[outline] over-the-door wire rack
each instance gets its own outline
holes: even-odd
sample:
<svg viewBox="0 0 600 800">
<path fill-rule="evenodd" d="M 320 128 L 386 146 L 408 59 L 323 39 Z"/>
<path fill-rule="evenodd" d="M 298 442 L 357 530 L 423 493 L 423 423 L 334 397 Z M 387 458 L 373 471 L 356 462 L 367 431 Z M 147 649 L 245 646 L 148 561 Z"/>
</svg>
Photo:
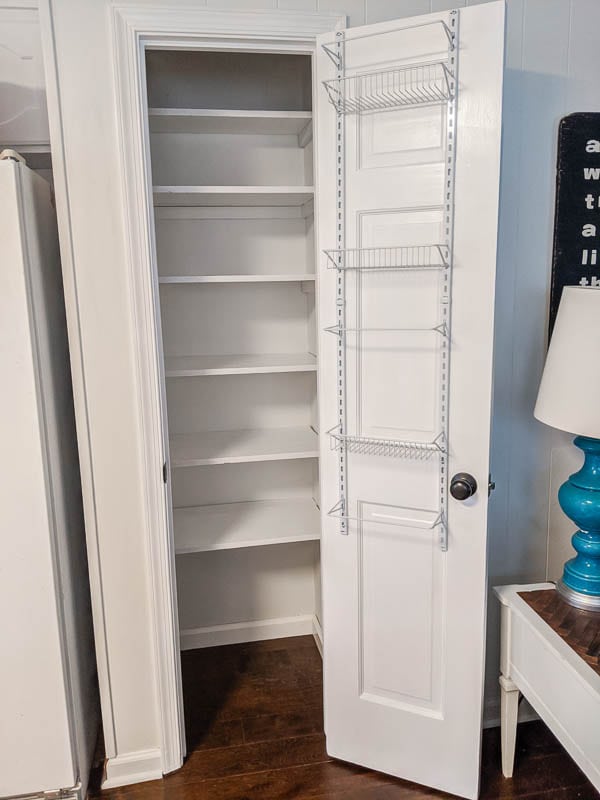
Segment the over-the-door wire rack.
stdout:
<svg viewBox="0 0 600 800">
<path fill-rule="evenodd" d="M 449 253 L 448 246 L 444 244 L 427 245 L 382 247 L 350 248 L 339 250 L 324 250 L 328 260 L 327 267 L 336 269 L 365 270 L 395 270 L 446 269 L 449 265 Z"/>
<path fill-rule="evenodd" d="M 346 452 L 361 454 L 411 458 L 417 460 L 428 460 L 432 455 L 447 452 L 443 433 L 439 434 L 432 442 L 389 440 L 370 437 L 355 436 L 341 433 L 337 426 L 328 432 L 330 436 L 333 449 L 345 448 Z"/>
<path fill-rule="evenodd" d="M 344 31 L 337 32 L 335 41 L 322 46 L 336 68 L 335 78 L 322 82 L 336 113 L 336 248 L 323 251 L 329 267 L 337 270 L 336 295 L 336 324 L 325 329 L 338 336 L 337 355 L 337 392 L 338 424 L 329 431 L 332 446 L 339 454 L 339 500 L 328 514 L 339 519 L 341 533 L 347 533 L 350 518 L 347 506 L 347 455 L 355 454 L 426 460 L 436 457 L 439 461 L 439 509 L 419 509 L 432 515 L 432 523 L 426 527 L 439 529 L 440 548 L 445 551 L 448 543 L 447 519 L 448 469 L 448 412 L 451 305 L 451 281 L 453 256 L 454 178 L 456 123 L 458 12 L 451 11 L 447 18 L 398 29 L 403 31 L 439 25 L 445 37 L 446 59 L 416 63 L 364 73 L 346 74 L 345 63 L 346 50 L 356 39 L 375 35 L 367 34 L 346 40 Z M 439 432 L 434 440 L 426 442 L 382 439 L 352 434 L 347 430 L 346 409 L 346 359 L 347 333 L 381 329 L 352 328 L 346 327 L 346 274 L 348 270 L 388 271 L 440 270 L 442 284 L 440 294 L 438 323 L 430 328 L 395 328 L 388 331 L 434 331 L 441 334 L 440 375 Z M 345 117 L 416 106 L 445 104 L 445 175 L 443 205 L 443 241 L 429 244 L 376 247 L 345 247 Z"/>
<path fill-rule="evenodd" d="M 361 74 L 324 81 L 324 85 L 331 101 L 339 113 L 349 114 L 383 110 L 406 106 L 424 105 L 434 103 L 446 102 L 451 98 L 454 84 L 453 77 L 446 62 L 434 62 Z"/>
</svg>

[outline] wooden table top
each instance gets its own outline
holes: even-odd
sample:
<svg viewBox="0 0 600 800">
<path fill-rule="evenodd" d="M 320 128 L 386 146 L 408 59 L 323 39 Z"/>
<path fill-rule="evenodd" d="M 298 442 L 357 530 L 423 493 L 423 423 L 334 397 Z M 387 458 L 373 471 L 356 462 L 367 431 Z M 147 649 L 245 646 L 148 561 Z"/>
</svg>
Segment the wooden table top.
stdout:
<svg viewBox="0 0 600 800">
<path fill-rule="evenodd" d="M 553 588 L 533 591 L 518 592 L 519 596 L 600 676 L 600 612 L 582 610 L 569 605 Z"/>
</svg>

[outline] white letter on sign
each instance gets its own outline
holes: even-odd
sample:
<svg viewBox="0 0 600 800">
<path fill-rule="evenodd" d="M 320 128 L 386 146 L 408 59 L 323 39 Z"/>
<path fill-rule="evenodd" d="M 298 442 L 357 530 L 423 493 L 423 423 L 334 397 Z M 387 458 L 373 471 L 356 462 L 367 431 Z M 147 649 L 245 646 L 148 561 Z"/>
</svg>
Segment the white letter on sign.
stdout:
<svg viewBox="0 0 600 800">
<path fill-rule="evenodd" d="M 584 176 L 586 180 L 600 180 L 600 168 L 586 167 L 588 168 L 584 168 Z"/>
</svg>

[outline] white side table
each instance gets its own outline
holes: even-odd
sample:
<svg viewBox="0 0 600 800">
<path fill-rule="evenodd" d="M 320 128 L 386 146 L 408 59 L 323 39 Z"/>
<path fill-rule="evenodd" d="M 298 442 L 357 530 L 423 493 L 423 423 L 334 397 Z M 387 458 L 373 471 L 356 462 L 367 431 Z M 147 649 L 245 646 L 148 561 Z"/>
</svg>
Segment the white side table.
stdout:
<svg viewBox="0 0 600 800">
<path fill-rule="evenodd" d="M 521 692 L 565 748 L 593 785 L 600 791 L 600 613 L 581 611 L 566 604 L 555 591 L 552 583 L 496 587 L 495 591 L 501 603 L 501 732 L 502 770 L 505 777 L 512 777 L 515 750 L 519 696 Z"/>
</svg>

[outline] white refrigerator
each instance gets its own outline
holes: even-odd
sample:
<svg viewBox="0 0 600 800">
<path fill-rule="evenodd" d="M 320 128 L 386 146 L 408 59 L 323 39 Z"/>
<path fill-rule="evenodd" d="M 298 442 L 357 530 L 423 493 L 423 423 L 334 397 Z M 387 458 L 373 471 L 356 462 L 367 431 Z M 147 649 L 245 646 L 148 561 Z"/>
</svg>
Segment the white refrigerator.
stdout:
<svg viewBox="0 0 600 800">
<path fill-rule="evenodd" d="M 0 488 L 0 798 L 64 790 L 64 797 L 81 797 L 86 788 L 98 727 L 97 689 L 84 530 L 57 229 L 50 185 L 10 150 L 0 154 L 0 418 L 2 450 L 2 472 Z"/>
</svg>

